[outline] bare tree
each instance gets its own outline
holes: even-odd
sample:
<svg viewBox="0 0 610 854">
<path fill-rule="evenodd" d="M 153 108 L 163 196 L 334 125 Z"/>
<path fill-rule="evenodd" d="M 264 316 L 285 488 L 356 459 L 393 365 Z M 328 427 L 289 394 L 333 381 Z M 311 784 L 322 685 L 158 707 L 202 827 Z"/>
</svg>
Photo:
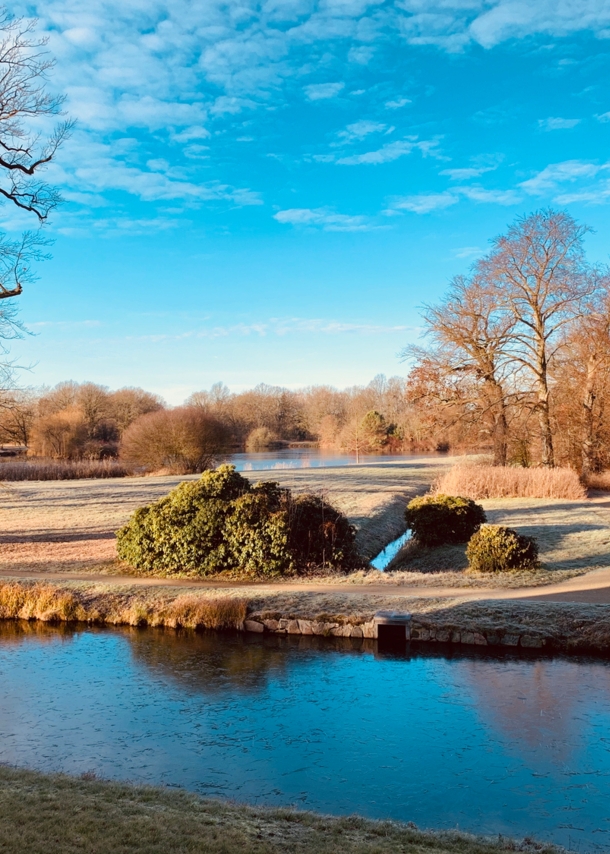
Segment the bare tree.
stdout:
<svg viewBox="0 0 610 854">
<path fill-rule="evenodd" d="M 4 6 L 0 10 L 0 200 L 32 214 L 37 224 L 42 225 L 60 200 L 59 192 L 43 178 L 44 169 L 54 159 L 59 148 L 70 132 L 71 123 L 63 120 L 47 135 L 40 131 L 50 116 L 60 116 L 63 99 L 47 90 L 47 75 L 54 65 L 45 49 L 46 41 L 35 34 L 36 21 L 12 17 Z M 21 294 L 25 283 L 33 281 L 32 264 L 44 257 L 43 248 L 46 242 L 39 232 L 26 232 L 16 240 L 0 233 L 0 300 L 8 300 Z M 23 328 L 16 319 L 14 306 L 7 302 L 0 310 L 0 339 L 4 342 L 22 336 Z M 0 366 L 3 385 L 14 385 L 14 363 L 4 360 Z M 3 343 L 0 349 L 6 356 L 9 346 Z"/>
<path fill-rule="evenodd" d="M 541 440 L 541 463 L 551 467 L 555 464 L 550 408 L 549 368 L 562 344 L 566 327 L 582 316 L 586 302 L 597 286 L 595 278 L 591 276 L 585 257 L 582 242 L 588 228 L 579 224 L 568 214 L 562 211 L 544 210 L 516 220 L 506 234 L 494 239 L 492 252 L 477 264 L 477 273 L 494 291 L 497 304 L 515 322 L 511 335 L 511 357 L 531 375 L 536 396 L 535 408 L 537 413 Z"/>
<path fill-rule="evenodd" d="M 572 463 L 580 466 L 584 477 L 602 468 L 608 457 L 606 438 L 608 427 L 606 410 L 610 362 L 610 269 L 600 268 L 591 271 L 591 279 L 595 279 L 596 288 L 579 323 L 572 326 L 566 335 L 564 351 L 556 381 L 562 388 L 563 407 L 555 405 L 555 418 L 560 420 L 563 433 L 576 433 L 576 451 Z"/>
<path fill-rule="evenodd" d="M 414 356 L 419 363 L 434 363 L 437 373 L 453 378 L 454 382 L 442 384 L 447 405 L 461 404 L 456 411 L 457 417 L 485 422 L 493 443 L 495 465 L 505 465 L 507 461 L 508 439 L 507 401 L 509 396 L 507 378 L 512 370 L 508 349 L 516 322 L 512 315 L 498 310 L 495 295 L 486 282 L 475 274 L 470 277 L 458 276 L 451 281 L 447 296 L 437 306 L 425 306 L 422 312 L 426 327 L 426 333 L 433 341 L 433 352 L 414 347 L 406 348 L 402 356 Z M 459 386 L 459 395 L 446 396 L 447 388 L 456 391 Z"/>
</svg>

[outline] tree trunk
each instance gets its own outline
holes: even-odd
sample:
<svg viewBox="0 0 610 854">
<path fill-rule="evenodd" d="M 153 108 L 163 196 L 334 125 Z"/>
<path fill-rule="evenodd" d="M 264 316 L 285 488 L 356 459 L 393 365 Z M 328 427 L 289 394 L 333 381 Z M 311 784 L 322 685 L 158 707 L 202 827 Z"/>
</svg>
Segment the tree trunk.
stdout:
<svg viewBox="0 0 610 854">
<path fill-rule="evenodd" d="M 508 424 L 506 416 L 506 409 L 503 388 L 497 381 L 488 378 L 487 381 L 489 392 L 491 419 L 491 424 L 493 447 L 493 465 L 498 466 L 505 466 L 507 462 L 508 444 Z"/>
<path fill-rule="evenodd" d="M 585 477 L 595 469 L 594 449 L 595 444 L 594 427 L 593 408 L 595 400 L 595 384 L 598 367 L 598 359 L 596 354 L 592 354 L 588 359 L 585 385 L 582 403 L 583 411 L 582 468 L 582 473 Z"/>
<path fill-rule="evenodd" d="M 548 389 L 545 382 L 544 387 L 541 385 L 538 395 L 538 405 L 537 403 L 540 430 L 541 436 L 541 461 L 543 466 L 553 468 L 555 464 L 552 433 L 549 410 L 549 398 Z"/>
<path fill-rule="evenodd" d="M 553 468 L 555 464 L 553 442 L 550 415 L 546 347 L 542 323 L 537 331 L 537 361 L 536 370 L 538 391 L 537 395 L 538 399 L 537 406 L 541 439 L 541 462 L 544 467 Z"/>
</svg>

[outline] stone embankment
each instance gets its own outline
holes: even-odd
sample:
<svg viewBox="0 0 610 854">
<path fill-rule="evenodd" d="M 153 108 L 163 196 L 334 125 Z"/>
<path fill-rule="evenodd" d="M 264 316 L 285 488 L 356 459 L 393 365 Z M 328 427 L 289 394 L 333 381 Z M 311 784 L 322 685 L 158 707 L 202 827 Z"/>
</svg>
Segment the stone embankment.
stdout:
<svg viewBox="0 0 610 854">
<path fill-rule="evenodd" d="M 400 614 L 398 622 L 404 625 L 404 640 L 413 643 L 433 643 L 511 649 L 545 650 L 557 652 L 588 652 L 610 654 L 610 638 L 607 632 L 594 636 L 583 626 L 583 631 L 557 631 L 555 626 L 551 624 L 547 632 L 538 628 L 510 625 L 505 627 L 473 626 L 456 625 L 457 620 L 448 625 L 420 614 Z M 305 619 L 266 613 L 250 613 L 244 623 L 245 632 L 350 638 L 379 639 L 384 630 L 382 626 L 393 623 L 386 617 L 392 612 L 377 612 L 371 619 L 350 618 L 336 619 Z"/>
</svg>

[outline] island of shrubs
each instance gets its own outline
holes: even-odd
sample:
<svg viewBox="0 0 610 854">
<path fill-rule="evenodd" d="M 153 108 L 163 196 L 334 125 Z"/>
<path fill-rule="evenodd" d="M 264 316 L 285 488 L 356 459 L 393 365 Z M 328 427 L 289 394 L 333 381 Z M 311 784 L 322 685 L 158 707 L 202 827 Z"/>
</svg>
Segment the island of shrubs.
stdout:
<svg viewBox="0 0 610 854">
<path fill-rule="evenodd" d="M 120 559 L 143 572 L 158 574 L 184 574 L 203 577 L 223 572 L 246 577 L 273 577 L 310 572 L 318 568 L 348 570 L 359 563 L 355 542 L 355 529 L 343 514 L 320 497 L 312 494 L 294 495 L 274 482 L 264 482 L 253 485 L 229 464 L 212 471 L 205 471 L 199 480 L 182 483 L 163 498 L 135 511 L 128 523 L 117 532 L 117 549 Z"/>
<path fill-rule="evenodd" d="M 418 544 L 427 547 L 434 547 L 446 544 L 467 543 L 466 553 L 470 569 L 477 572 L 501 572 L 515 570 L 531 570 L 539 567 L 538 546 L 532 538 L 519 534 L 511 528 L 497 525 L 486 524 L 486 515 L 483 507 L 469 498 L 434 494 L 413 499 L 408 505 L 405 514 L 407 525 Z"/>
</svg>

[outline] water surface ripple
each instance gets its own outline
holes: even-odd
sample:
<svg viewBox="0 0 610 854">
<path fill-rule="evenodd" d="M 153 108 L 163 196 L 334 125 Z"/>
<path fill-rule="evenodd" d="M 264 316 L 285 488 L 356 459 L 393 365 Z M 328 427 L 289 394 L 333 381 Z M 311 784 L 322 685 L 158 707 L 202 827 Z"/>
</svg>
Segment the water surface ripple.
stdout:
<svg viewBox="0 0 610 854">
<path fill-rule="evenodd" d="M 180 786 L 205 794 L 258 804 L 291 805 L 337 814 L 359 813 L 372 817 L 410 820 L 423 827 L 455 827 L 485 834 L 530 835 L 583 851 L 610 850 L 610 665 L 604 661 L 488 655 L 472 657 L 446 651 L 381 654 L 373 642 L 339 641 L 334 645 L 323 639 L 179 633 L 153 630 L 69 630 L 39 625 L 5 623 L 0 626 L 0 761 L 49 771 L 60 770 L 73 774 L 93 771 L 103 777 Z"/>
</svg>

